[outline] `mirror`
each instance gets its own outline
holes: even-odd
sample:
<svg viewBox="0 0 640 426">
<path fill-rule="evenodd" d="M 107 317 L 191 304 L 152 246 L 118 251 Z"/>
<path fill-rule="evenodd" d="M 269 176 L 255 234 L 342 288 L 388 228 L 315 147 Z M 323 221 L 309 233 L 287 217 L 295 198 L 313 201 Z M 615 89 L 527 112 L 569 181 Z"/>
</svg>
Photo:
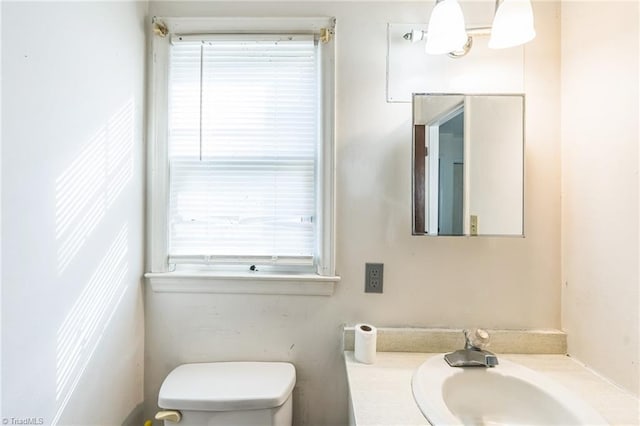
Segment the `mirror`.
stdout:
<svg viewBox="0 0 640 426">
<path fill-rule="evenodd" d="M 465 95 L 443 94 L 413 94 L 413 148 L 412 152 L 413 200 L 413 235 L 472 236 L 523 236 L 524 128 L 524 95 Z"/>
</svg>

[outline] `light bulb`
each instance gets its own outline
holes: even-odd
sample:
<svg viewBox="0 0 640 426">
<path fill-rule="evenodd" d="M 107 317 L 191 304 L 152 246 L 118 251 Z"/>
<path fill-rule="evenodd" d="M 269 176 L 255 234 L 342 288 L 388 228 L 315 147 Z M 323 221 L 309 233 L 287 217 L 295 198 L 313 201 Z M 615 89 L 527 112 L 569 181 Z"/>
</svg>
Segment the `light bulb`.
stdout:
<svg viewBox="0 0 640 426">
<path fill-rule="evenodd" d="M 495 49 L 512 47 L 523 44 L 533 39 L 536 35 L 532 7 L 529 0 L 504 0 L 497 9 L 493 23 L 490 40 L 488 46 Z"/>
<path fill-rule="evenodd" d="M 443 0 L 437 2 L 433 10 L 428 24 L 427 37 L 425 51 L 429 54 L 444 54 L 455 51 L 459 51 L 466 44 L 468 36 L 466 32 L 464 19 L 461 8 L 456 0 Z"/>
</svg>

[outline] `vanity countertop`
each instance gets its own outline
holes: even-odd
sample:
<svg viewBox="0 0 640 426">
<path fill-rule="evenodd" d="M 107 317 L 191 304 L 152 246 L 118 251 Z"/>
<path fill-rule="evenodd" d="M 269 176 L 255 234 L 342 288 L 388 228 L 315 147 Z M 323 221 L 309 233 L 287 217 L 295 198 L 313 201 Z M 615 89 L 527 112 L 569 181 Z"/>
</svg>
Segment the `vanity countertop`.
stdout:
<svg viewBox="0 0 640 426">
<path fill-rule="evenodd" d="M 369 365 L 356 362 L 352 351 L 344 352 L 351 404 L 350 423 L 360 426 L 429 425 L 414 401 L 411 386 L 413 372 L 427 359 L 438 354 L 397 352 L 378 352 L 375 364 Z M 499 354 L 499 358 L 503 358 L 513 361 L 552 378 L 587 402 L 601 414 L 612 425 L 640 425 L 640 408 L 638 398 L 610 383 L 570 357 L 563 355 Z"/>
</svg>

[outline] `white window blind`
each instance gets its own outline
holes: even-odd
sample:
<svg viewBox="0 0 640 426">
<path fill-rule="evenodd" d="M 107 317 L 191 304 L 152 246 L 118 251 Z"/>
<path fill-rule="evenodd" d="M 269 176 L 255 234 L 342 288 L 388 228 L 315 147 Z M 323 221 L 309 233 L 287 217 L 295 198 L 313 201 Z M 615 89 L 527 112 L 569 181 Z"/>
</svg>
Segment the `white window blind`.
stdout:
<svg viewBox="0 0 640 426">
<path fill-rule="evenodd" d="M 317 226 L 316 202 L 318 143 L 318 68 L 314 36 L 266 36 L 222 36 L 176 37 L 171 46 L 169 76 L 169 167 L 170 181 L 169 224 L 169 263 L 245 263 L 297 265 L 312 265 L 315 259 Z"/>
</svg>

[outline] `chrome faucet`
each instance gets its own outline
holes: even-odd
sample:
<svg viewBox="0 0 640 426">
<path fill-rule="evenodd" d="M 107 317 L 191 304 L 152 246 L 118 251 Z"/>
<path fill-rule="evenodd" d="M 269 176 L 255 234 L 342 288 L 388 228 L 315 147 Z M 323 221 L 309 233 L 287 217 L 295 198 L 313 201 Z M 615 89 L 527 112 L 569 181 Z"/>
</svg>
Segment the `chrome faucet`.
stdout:
<svg viewBox="0 0 640 426">
<path fill-rule="evenodd" d="M 475 329 L 469 330 L 465 329 L 463 332 L 465 337 L 465 348 L 451 353 L 447 353 L 444 357 L 448 364 L 452 367 L 493 367 L 498 365 L 498 360 L 496 355 L 484 349 L 489 345 L 489 335 L 487 331 L 483 329 Z"/>
</svg>

